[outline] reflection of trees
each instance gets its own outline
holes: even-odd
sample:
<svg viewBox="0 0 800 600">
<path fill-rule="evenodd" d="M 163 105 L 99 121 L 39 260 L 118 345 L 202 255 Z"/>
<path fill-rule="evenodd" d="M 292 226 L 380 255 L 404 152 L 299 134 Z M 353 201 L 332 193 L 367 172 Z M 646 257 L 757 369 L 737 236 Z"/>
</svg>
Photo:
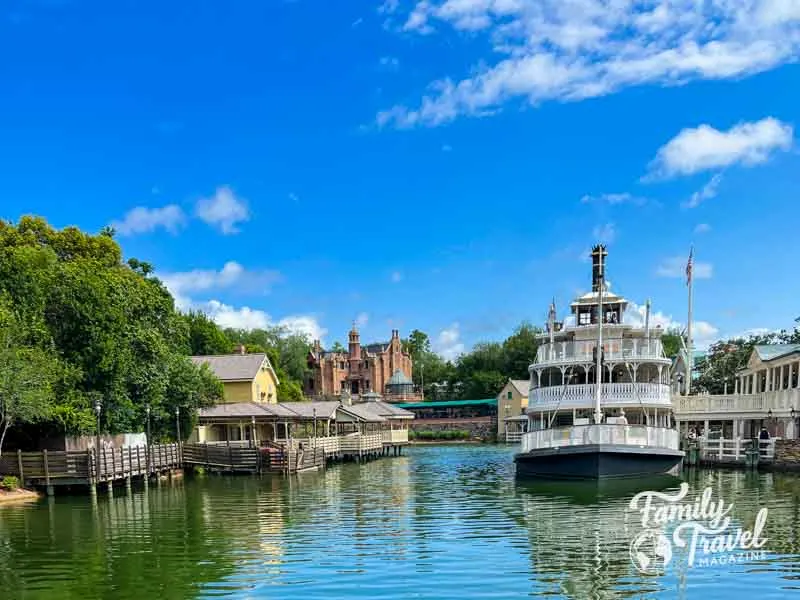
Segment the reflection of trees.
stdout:
<svg viewBox="0 0 800 600">
<path fill-rule="evenodd" d="M 664 589 L 660 578 L 640 576 L 630 561 L 629 544 L 642 529 L 639 515 L 628 510 L 629 499 L 640 490 L 663 490 L 676 485 L 672 478 L 628 483 L 581 483 L 519 484 L 514 491 L 521 502 L 521 512 L 516 517 L 519 523 L 528 529 L 533 567 L 538 583 L 552 593 L 562 594 L 571 598 L 616 598 L 637 597 Z"/>
<path fill-rule="evenodd" d="M 86 497 L 61 497 L 26 508 L 4 509 L 0 521 L 0 586 L 4 597 L 44 598 L 81 599 L 88 597 L 125 598 L 184 598 L 196 595 L 199 586 L 222 578 L 233 572 L 236 565 L 230 554 L 237 543 L 235 536 L 222 527 L 210 532 L 203 524 L 202 498 L 201 494 L 187 494 L 181 483 L 130 495 L 120 495 L 108 500 L 102 496 L 94 507 Z"/>
</svg>

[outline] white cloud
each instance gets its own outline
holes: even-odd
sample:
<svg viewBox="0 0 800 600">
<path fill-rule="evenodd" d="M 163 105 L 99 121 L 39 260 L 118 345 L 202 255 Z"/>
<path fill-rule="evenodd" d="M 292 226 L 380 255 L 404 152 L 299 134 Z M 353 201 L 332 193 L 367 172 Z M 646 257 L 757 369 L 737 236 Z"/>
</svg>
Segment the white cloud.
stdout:
<svg viewBox="0 0 800 600">
<path fill-rule="evenodd" d="M 659 277 L 675 278 L 686 277 L 686 267 L 688 260 L 688 256 L 676 256 L 665 259 L 657 268 L 656 273 Z M 708 279 L 712 277 L 713 269 L 711 264 L 694 260 L 693 263 L 693 279 Z"/>
<path fill-rule="evenodd" d="M 174 203 L 160 208 L 137 207 L 127 212 L 123 219 L 119 221 L 114 221 L 110 224 L 119 234 L 125 236 L 151 232 L 161 227 L 171 233 L 175 233 L 186 224 L 186 217 L 182 209 Z"/>
<path fill-rule="evenodd" d="M 695 208 L 701 204 L 705 200 L 713 198 L 717 195 L 717 190 L 723 174 L 719 173 L 713 176 L 699 191 L 693 193 L 689 200 L 683 204 L 683 208 Z"/>
<path fill-rule="evenodd" d="M 306 335 L 310 340 L 323 340 L 328 331 L 326 328 L 322 327 L 315 317 L 306 315 L 297 315 L 282 318 L 276 323 L 278 326 L 286 328 L 289 332 L 302 335 Z"/>
<path fill-rule="evenodd" d="M 238 224 L 249 220 L 250 215 L 247 203 L 242 199 L 237 197 L 228 186 L 218 187 L 213 197 L 200 199 L 196 205 L 196 213 L 199 218 L 208 224 L 217 228 L 224 234 L 234 234 L 239 232 Z"/>
<path fill-rule="evenodd" d="M 627 87 L 646 84 L 678 85 L 694 80 L 734 79 L 769 70 L 798 59 L 800 52 L 800 18 L 796 0 L 771 0 L 768 4 L 754 0 L 612 0 L 420 0 L 402 12 L 397 2 L 386 3 L 399 31 L 427 34 L 446 28 L 484 38 L 493 50 L 463 74 L 463 78 L 447 76 L 432 83 L 416 106 L 398 105 L 378 113 L 377 124 L 400 127 L 433 126 L 464 116 L 481 116 L 494 113 L 509 101 L 519 99 L 533 105 L 546 101 L 575 101 L 614 93 Z"/>
<path fill-rule="evenodd" d="M 360 312 L 357 316 L 355 320 L 356 325 L 359 327 L 365 327 L 369 320 L 369 315 L 365 312 Z"/>
<path fill-rule="evenodd" d="M 608 223 L 595 227 L 592 234 L 594 239 L 603 244 L 610 244 L 616 239 L 616 229 L 614 223 Z"/>
<path fill-rule="evenodd" d="M 300 315 L 288 316 L 275 321 L 264 311 L 245 306 L 237 308 L 216 300 L 210 300 L 205 302 L 194 305 L 193 308 L 201 310 L 205 313 L 221 327 L 247 330 L 258 329 L 263 329 L 271 327 L 281 327 L 294 334 L 304 335 L 312 340 L 318 339 L 322 341 L 328 330 L 321 326 L 315 317 L 307 315 Z"/>
<path fill-rule="evenodd" d="M 390 278 L 393 284 L 394 283 L 399 283 L 403 278 L 403 277 L 402 273 L 398 271 L 395 271 L 391 273 Z"/>
<path fill-rule="evenodd" d="M 580 199 L 580 202 L 585 204 L 590 203 L 603 203 L 611 205 L 630 204 L 641 206 L 648 203 L 648 199 L 646 198 L 635 196 L 627 192 L 625 193 L 608 193 L 595 196 L 587 194 Z"/>
<path fill-rule="evenodd" d="M 704 350 L 720 338 L 719 329 L 706 321 L 693 320 L 692 325 L 692 335 L 694 348 L 698 350 Z M 651 309 L 649 323 L 651 328 L 661 327 L 664 332 L 673 329 L 684 331 L 687 322 L 674 320 L 672 316 L 659 311 L 655 311 Z M 638 327 L 643 327 L 645 322 L 646 305 L 630 302 L 623 318 L 623 322 Z"/>
<path fill-rule="evenodd" d="M 720 131 L 706 124 L 693 128 L 684 129 L 675 137 L 658 150 L 656 157 L 650 165 L 650 177 L 670 177 L 678 175 L 688 175 L 711 169 L 717 169 L 736 164 L 750 166 L 764 163 L 777 151 L 787 151 L 791 148 L 793 140 L 793 129 L 791 125 L 782 122 L 772 117 L 768 117 L 759 121 L 739 123 L 726 131 Z"/>
<path fill-rule="evenodd" d="M 184 272 L 164 273 L 160 278 L 169 291 L 178 299 L 184 302 L 189 294 L 214 290 L 229 289 L 235 286 L 239 292 L 267 291 L 275 283 L 281 280 L 281 276 L 279 272 L 271 270 L 247 270 L 240 264 L 234 261 L 227 261 L 220 271 L 199 269 Z"/>
<path fill-rule="evenodd" d="M 709 232 L 711 230 L 711 226 L 705 223 L 700 223 L 695 227 L 694 232 L 696 234 L 700 234 Z"/>
<path fill-rule="evenodd" d="M 432 345 L 434 351 L 446 360 L 455 360 L 459 355 L 463 354 L 465 347 L 460 338 L 461 333 L 459 323 L 457 321 L 440 332 Z"/>
<path fill-rule="evenodd" d="M 388 56 L 384 56 L 379 59 L 380 66 L 391 70 L 396 70 L 399 66 L 399 60 L 395 57 Z"/>
</svg>

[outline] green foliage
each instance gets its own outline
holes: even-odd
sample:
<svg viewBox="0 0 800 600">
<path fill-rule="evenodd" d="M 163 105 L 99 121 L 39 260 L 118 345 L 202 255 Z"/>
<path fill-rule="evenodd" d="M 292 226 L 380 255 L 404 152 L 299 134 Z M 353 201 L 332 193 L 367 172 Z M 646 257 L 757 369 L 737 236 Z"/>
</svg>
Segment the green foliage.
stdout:
<svg viewBox="0 0 800 600">
<path fill-rule="evenodd" d="M 698 365 L 701 372 L 694 385 L 697 390 L 705 391 L 711 394 L 723 394 L 727 378 L 728 393 L 734 390 L 736 373 L 745 367 L 753 350 L 754 346 L 779 343 L 798 343 L 793 341 L 798 333 L 796 329 L 794 333 L 783 332 L 764 335 L 751 336 L 747 338 L 737 338 L 717 342 L 710 347 L 705 360 L 702 365 Z"/>
<path fill-rule="evenodd" d="M 4 476 L 0 482 L 0 488 L 10 491 L 16 490 L 20 487 L 20 483 L 18 477 L 14 476 Z"/>
<path fill-rule="evenodd" d="M 338 341 L 334 342 L 329 351 L 331 352 L 338 353 L 346 353 L 347 349 Z"/>
<path fill-rule="evenodd" d="M 227 354 L 233 352 L 234 346 L 231 340 L 208 316 L 201 312 L 191 311 L 182 316 L 188 330 L 189 346 L 189 353 L 194 356 Z"/>
<path fill-rule="evenodd" d="M 676 329 L 671 329 L 661 335 L 661 340 L 666 357 L 672 359 L 679 355 L 683 349 L 683 345 L 681 341 L 681 332 Z"/>
<path fill-rule="evenodd" d="M 21 393 L 17 382 L 16 400 L 36 407 L 21 412 L 10 422 L 28 425 L 43 422 L 67 434 L 89 433 L 95 429 L 94 402 L 102 401 L 101 430 L 113 433 L 144 430 L 144 405 L 150 405 L 155 428 L 174 432 L 174 408 L 180 407 L 186 418 L 185 432 L 189 434 L 192 409 L 221 398 L 221 384 L 209 373 L 201 370 L 186 359 L 193 346 L 189 333 L 195 325 L 198 343 L 212 344 L 203 336 L 209 329 L 201 317 L 183 317 L 175 309 L 172 297 L 158 279 L 152 277 L 153 266 L 135 259 L 122 263 L 121 251 L 109 229 L 93 237 L 73 227 L 55 231 L 41 218 L 25 217 L 16 225 L 0 221 L 0 295 L 5 298 L 6 313 L 13 314 L 18 332 L 4 351 L 9 357 L 3 364 L 19 363 L 28 375 L 18 381 L 36 381 L 35 391 Z M 6 398 L 12 398 L 8 383 L 2 384 Z"/>
<path fill-rule="evenodd" d="M 470 439 L 471 435 L 469 431 L 463 430 L 421 430 L 419 431 L 412 429 L 409 432 L 409 439 L 425 441 L 430 440 L 440 440 L 445 441 Z"/>
</svg>

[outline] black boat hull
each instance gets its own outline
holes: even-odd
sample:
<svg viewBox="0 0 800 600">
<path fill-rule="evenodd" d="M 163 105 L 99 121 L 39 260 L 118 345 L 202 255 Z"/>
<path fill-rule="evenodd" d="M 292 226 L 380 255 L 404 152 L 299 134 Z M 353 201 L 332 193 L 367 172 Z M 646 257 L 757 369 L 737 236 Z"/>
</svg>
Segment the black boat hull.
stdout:
<svg viewBox="0 0 800 600">
<path fill-rule="evenodd" d="M 684 455 L 682 451 L 660 448 L 604 444 L 584 445 L 542 449 L 514 455 L 517 477 L 562 480 L 589 480 L 643 477 L 666 474 L 676 474 L 680 469 Z"/>
</svg>

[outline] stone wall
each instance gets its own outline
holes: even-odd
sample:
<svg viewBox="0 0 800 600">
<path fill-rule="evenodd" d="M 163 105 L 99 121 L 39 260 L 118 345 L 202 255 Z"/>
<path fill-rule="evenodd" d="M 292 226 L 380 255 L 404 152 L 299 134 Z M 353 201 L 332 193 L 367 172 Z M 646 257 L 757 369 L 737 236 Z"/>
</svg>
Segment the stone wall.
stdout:
<svg viewBox="0 0 800 600">
<path fill-rule="evenodd" d="M 800 439 L 781 439 L 776 441 L 775 446 L 775 454 L 774 467 L 795 468 L 800 469 Z"/>
<path fill-rule="evenodd" d="M 410 430 L 417 431 L 431 431 L 435 432 L 452 431 L 468 431 L 472 439 L 479 439 L 485 441 L 490 441 L 495 439 L 496 433 L 496 422 L 493 420 L 482 420 L 478 421 L 453 419 L 449 421 L 440 420 L 436 423 L 418 423 L 410 422 L 409 426 Z"/>
</svg>

